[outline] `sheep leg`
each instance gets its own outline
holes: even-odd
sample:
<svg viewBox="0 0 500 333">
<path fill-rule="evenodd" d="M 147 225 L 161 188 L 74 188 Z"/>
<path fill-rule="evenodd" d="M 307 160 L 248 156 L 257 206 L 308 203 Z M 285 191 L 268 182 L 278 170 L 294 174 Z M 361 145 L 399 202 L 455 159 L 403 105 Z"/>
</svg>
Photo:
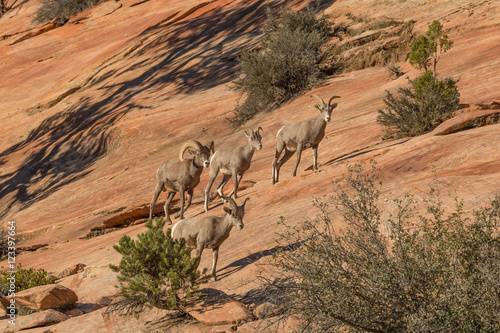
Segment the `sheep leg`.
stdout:
<svg viewBox="0 0 500 333">
<path fill-rule="evenodd" d="M 205 187 L 204 209 L 206 213 L 208 211 L 209 193 L 214 181 L 218 174 L 219 170 L 217 169 L 211 169 L 211 170 L 208 183 L 206 189 Z"/>
<path fill-rule="evenodd" d="M 295 177 L 296 175 L 297 170 L 300 162 L 302 150 L 302 146 L 303 145 L 299 144 L 297 146 L 297 152 L 296 150 L 297 155 L 297 159 L 295 167 L 293 173 L 292 172 L 292 177 Z"/>
<path fill-rule="evenodd" d="M 234 194 L 234 199 L 237 199 L 237 191 L 239 184 L 239 179 L 242 178 L 238 175 L 236 170 L 234 170 L 233 173 L 233 179 L 234 187 L 230 194 L 227 196 L 232 197 L 230 196 Z"/>
<path fill-rule="evenodd" d="M 312 146 L 313 156 L 313 171 L 318 170 L 317 160 L 318 146 L 320 145 L 314 145 L 316 146 Z"/>
<path fill-rule="evenodd" d="M 279 172 L 282 165 L 286 162 L 293 156 L 294 152 L 290 151 L 289 150 L 285 148 L 285 153 L 281 160 L 277 163 L 276 168 L 276 182 L 278 182 L 279 178 Z"/>
<path fill-rule="evenodd" d="M 278 181 L 276 176 L 276 172 L 278 160 L 281 154 L 282 150 L 278 150 L 278 148 L 277 148 L 275 153 L 275 157 L 273 161 L 272 168 L 272 183 L 273 185 Z"/>
<path fill-rule="evenodd" d="M 187 202 L 184 208 L 184 212 L 185 211 L 190 207 L 192 200 L 192 198 L 194 190 L 193 189 L 189 189 L 187 193 Z M 180 212 L 177 212 L 174 217 L 174 218 L 178 218 L 180 216 Z"/>
<path fill-rule="evenodd" d="M 224 173 L 223 178 L 219 186 L 218 187 L 217 191 L 218 191 L 220 197 L 224 196 L 223 189 L 224 187 L 227 183 L 231 177 L 231 175 L 225 175 Z M 224 200 L 223 200 L 224 202 L 226 201 Z"/>
<path fill-rule="evenodd" d="M 212 277 L 212 281 L 217 281 L 216 272 L 216 267 L 218 259 L 219 246 L 218 246 L 214 248 L 213 249 L 213 261 L 211 273 Z"/>
<path fill-rule="evenodd" d="M 184 209 L 185 197 L 184 193 L 185 191 L 184 187 L 180 187 L 179 189 L 180 199 L 180 214 L 176 214 L 174 217 L 180 216 L 180 219 L 184 219 Z"/>
<path fill-rule="evenodd" d="M 235 190 L 236 189 L 239 188 L 239 185 L 241 181 L 241 179 L 243 175 L 242 174 L 237 176 L 237 180 L 238 186 L 235 185 L 235 189 L 233 189 L 228 195 L 228 197 L 231 197 L 231 194 L 232 196 Z M 234 200 L 235 199 L 237 198 L 235 194 Z"/>
<path fill-rule="evenodd" d="M 156 185 L 154 194 L 153 199 L 150 205 L 150 210 L 149 219 L 152 219 L 153 215 L 154 207 L 159 196 L 164 186 L 164 184 L 162 183 L 157 183 Z"/>
<path fill-rule="evenodd" d="M 169 205 L 174 196 L 176 192 L 171 191 L 170 193 L 169 191 L 168 197 L 164 205 L 165 216 L 166 218 L 166 223 L 170 225 L 172 222 L 169 215 Z"/>
</svg>

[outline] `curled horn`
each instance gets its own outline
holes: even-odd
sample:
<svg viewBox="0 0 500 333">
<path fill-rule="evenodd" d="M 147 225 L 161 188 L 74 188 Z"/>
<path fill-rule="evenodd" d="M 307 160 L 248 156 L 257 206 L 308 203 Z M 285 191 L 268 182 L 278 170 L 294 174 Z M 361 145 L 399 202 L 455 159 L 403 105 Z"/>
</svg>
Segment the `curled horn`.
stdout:
<svg viewBox="0 0 500 333">
<path fill-rule="evenodd" d="M 184 143 L 181 148 L 179 153 L 179 157 L 180 161 L 184 161 L 184 160 L 183 156 L 185 151 L 189 148 L 191 148 L 201 151 L 201 150 L 203 146 L 197 141 L 193 140 L 189 140 L 185 142 Z"/>
<path fill-rule="evenodd" d="M 234 211 L 232 212 L 236 211 L 237 207 L 237 206 L 234 200 L 231 198 L 227 196 L 221 196 L 221 198 L 229 202 L 231 206 L 231 209 Z"/>
<path fill-rule="evenodd" d="M 318 99 L 323 105 L 327 105 L 326 104 L 322 98 L 320 96 L 316 95 L 310 95 L 310 97 L 314 97 Z"/>
<path fill-rule="evenodd" d="M 244 201 L 242 205 L 240 206 L 243 207 L 244 207 L 246 203 L 250 198 L 248 196 Z"/>
<path fill-rule="evenodd" d="M 257 132 L 262 131 L 263 133 L 263 131 L 262 127 L 259 126 L 257 130 Z"/>
<path fill-rule="evenodd" d="M 328 104 L 329 105 L 331 105 L 332 100 L 336 98 L 342 98 L 339 96 L 332 96 L 329 101 Z"/>
</svg>

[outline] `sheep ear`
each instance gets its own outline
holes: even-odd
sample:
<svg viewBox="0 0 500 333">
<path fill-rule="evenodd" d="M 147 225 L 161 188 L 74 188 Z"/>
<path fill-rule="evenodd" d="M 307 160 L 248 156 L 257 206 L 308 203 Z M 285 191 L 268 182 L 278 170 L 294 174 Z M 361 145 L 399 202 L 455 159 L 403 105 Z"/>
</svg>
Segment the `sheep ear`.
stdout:
<svg viewBox="0 0 500 333">
<path fill-rule="evenodd" d="M 246 130 L 243 132 L 246 137 L 249 138 L 250 138 L 250 134 L 246 131 L 248 130 Z"/>
<path fill-rule="evenodd" d="M 315 104 L 314 107 L 321 111 L 322 110 L 319 104 Z"/>
<path fill-rule="evenodd" d="M 226 207 L 223 207 L 224 211 L 225 212 L 229 214 L 231 214 L 231 212 L 232 212 L 230 208 Z"/>
<path fill-rule="evenodd" d="M 188 151 L 189 153 L 194 155 L 195 153 L 195 151 L 188 149 Z"/>
<path fill-rule="evenodd" d="M 331 109 L 333 110 L 334 109 L 338 106 L 338 103 L 335 103 L 331 105 Z"/>
</svg>

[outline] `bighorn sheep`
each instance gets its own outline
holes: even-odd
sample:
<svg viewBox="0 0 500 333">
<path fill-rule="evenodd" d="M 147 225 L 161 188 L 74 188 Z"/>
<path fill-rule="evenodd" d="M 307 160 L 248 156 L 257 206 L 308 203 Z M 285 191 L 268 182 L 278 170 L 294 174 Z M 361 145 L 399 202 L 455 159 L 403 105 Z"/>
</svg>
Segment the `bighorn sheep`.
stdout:
<svg viewBox="0 0 500 333">
<path fill-rule="evenodd" d="M 232 194 L 235 199 L 237 198 L 237 191 L 243 174 L 249 169 L 255 150 L 262 150 L 261 138 L 262 139 L 260 132 L 264 130 L 260 126 L 255 132 L 250 128 L 247 127 L 243 133 L 248 139 L 248 144 L 233 148 L 217 150 L 211 157 L 210 166 L 210 174 L 208 183 L 205 192 L 205 198 L 204 205 L 205 211 L 208 211 L 208 207 L 209 193 L 213 183 L 218 174 L 219 170 L 223 174 L 223 178 L 217 190 L 220 196 L 224 197 L 223 189 L 231 177 L 233 177 L 234 185 L 234 190 L 227 196 L 231 197 Z"/>
<path fill-rule="evenodd" d="M 224 207 L 226 214 L 222 217 L 210 216 L 184 219 L 177 222 L 172 229 L 171 235 L 173 239 L 185 238 L 187 247 L 196 248 L 200 256 L 205 248 L 211 248 L 213 252 L 213 261 L 211 273 L 213 282 L 217 280 L 216 273 L 216 267 L 218 258 L 219 246 L 228 238 L 233 226 L 236 226 L 240 231 L 244 226 L 243 221 L 245 205 L 248 199 L 247 197 L 241 206 L 237 206 L 234 200 L 228 197 L 223 198 L 229 202 L 232 208 Z"/>
<path fill-rule="evenodd" d="M 170 224 L 172 223 L 169 216 L 168 207 L 176 192 L 180 193 L 180 211 L 174 217 L 184 218 L 184 212 L 188 209 L 191 204 L 193 192 L 194 188 L 200 183 L 200 176 L 204 168 L 208 167 L 210 163 L 210 155 L 214 150 L 214 145 L 213 141 L 208 142 L 205 147 L 197 141 L 189 140 L 182 145 L 179 155 L 179 161 L 175 160 L 170 160 L 163 163 L 157 170 L 156 181 L 156 185 L 152 202 L 151 201 L 149 218 L 152 218 L 154 206 L 161 191 L 169 191 L 167 200 L 164 205 L 164 209 L 167 223 Z M 184 159 L 183 156 L 186 149 L 195 156 L 191 159 Z M 187 191 L 187 203 L 184 207 L 184 192 Z"/>
<path fill-rule="evenodd" d="M 340 98 L 340 96 L 332 96 L 327 105 L 322 98 L 316 95 L 309 96 L 314 97 L 321 101 L 321 105 L 317 104 L 313 105 L 321 112 L 317 119 L 308 119 L 300 122 L 284 125 L 278 132 L 276 137 L 277 143 L 275 157 L 273 161 L 272 172 L 272 184 L 278 182 L 280 168 L 284 163 L 290 159 L 294 152 L 297 152 L 297 161 L 292 176 L 295 176 L 300 161 L 302 150 L 312 147 L 314 160 L 313 165 L 313 170 L 317 170 L 317 154 L 318 146 L 324 137 L 326 124 L 331 120 L 331 111 L 337 107 L 337 103 L 331 104 L 332 100 L 336 98 Z M 284 156 L 278 163 L 278 160 L 283 150 L 285 150 Z"/>
</svg>

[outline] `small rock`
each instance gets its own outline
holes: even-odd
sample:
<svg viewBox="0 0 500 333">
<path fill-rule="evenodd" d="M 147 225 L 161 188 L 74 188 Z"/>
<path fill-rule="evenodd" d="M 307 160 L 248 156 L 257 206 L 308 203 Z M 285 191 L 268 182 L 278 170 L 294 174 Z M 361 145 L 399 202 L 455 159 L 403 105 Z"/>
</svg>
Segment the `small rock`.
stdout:
<svg viewBox="0 0 500 333">
<path fill-rule="evenodd" d="M 72 309 L 65 311 L 65 314 L 69 316 L 70 317 L 75 317 L 84 314 L 84 312 L 82 310 L 78 308 L 73 308 L 75 309 Z"/>
<path fill-rule="evenodd" d="M 85 314 L 95 311 L 101 308 L 101 306 L 97 304 L 93 303 L 76 303 L 75 306 L 79 309 Z"/>
<path fill-rule="evenodd" d="M 105 296 L 101 298 L 97 301 L 97 303 L 98 305 L 103 306 L 107 306 L 112 303 L 112 298 L 110 297 Z"/>
<path fill-rule="evenodd" d="M 139 219 L 133 222 L 133 225 L 136 225 L 145 223 L 148 219 L 149 218 L 141 218 L 143 219 Z"/>
<path fill-rule="evenodd" d="M 58 274 L 56 275 L 58 279 L 64 278 L 65 277 L 76 274 L 83 271 L 86 266 L 86 265 L 82 263 L 79 263 L 75 265 L 62 271 Z"/>
<path fill-rule="evenodd" d="M 21 307 L 38 310 L 55 309 L 72 304 L 78 301 L 78 297 L 73 290 L 57 284 L 49 284 L 28 289 L 16 293 L 16 306 Z M 0 301 L 4 307 L 8 306 L 10 301 L 10 297 L 1 299 Z"/>
<path fill-rule="evenodd" d="M 35 313 L 25 316 L 21 316 L 17 317 L 15 327 L 12 331 L 19 331 L 42 326 L 46 326 L 58 323 L 70 318 L 66 315 L 53 309 L 49 309 L 44 311 Z"/>
</svg>

